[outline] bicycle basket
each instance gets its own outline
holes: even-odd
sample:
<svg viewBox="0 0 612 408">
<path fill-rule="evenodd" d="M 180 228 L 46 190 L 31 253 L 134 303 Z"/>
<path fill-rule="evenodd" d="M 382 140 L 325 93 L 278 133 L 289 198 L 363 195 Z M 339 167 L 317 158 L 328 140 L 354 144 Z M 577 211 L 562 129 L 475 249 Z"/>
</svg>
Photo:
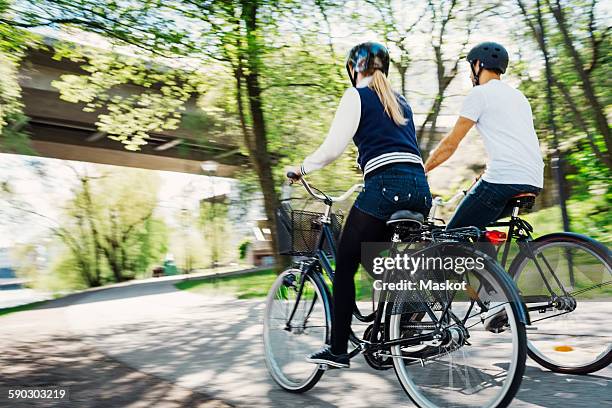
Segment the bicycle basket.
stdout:
<svg viewBox="0 0 612 408">
<path fill-rule="evenodd" d="M 279 251 L 280 255 L 300 256 L 313 255 L 316 250 L 322 227 L 321 220 L 323 213 L 299 210 L 294 210 L 285 202 L 277 211 L 277 227 Z M 343 216 L 339 214 L 333 214 L 330 216 L 331 222 L 331 229 L 335 245 L 338 240 L 342 226 Z M 331 254 L 331 245 L 326 241 L 323 249 L 326 253 Z"/>
</svg>

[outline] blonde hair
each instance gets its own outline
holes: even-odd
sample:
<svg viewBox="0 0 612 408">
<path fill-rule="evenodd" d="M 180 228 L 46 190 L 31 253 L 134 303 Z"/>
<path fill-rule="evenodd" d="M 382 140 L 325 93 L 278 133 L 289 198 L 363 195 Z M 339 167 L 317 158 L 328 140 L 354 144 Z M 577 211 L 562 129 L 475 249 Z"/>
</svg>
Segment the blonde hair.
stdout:
<svg viewBox="0 0 612 408">
<path fill-rule="evenodd" d="M 372 79 L 369 85 L 377 94 L 384 108 L 385 113 L 399 126 L 405 125 L 407 121 L 404 115 L 398 100 L 398 96 L 392 88 L 390 82 L 384 74 L 380 70 L 376 69 L 372 75 Z"/>
</svg>

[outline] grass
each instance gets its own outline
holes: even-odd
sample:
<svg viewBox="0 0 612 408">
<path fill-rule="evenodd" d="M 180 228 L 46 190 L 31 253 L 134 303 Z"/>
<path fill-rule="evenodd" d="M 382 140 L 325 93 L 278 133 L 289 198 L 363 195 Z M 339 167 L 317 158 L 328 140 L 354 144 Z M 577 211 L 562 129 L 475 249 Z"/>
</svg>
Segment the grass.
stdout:
<svg viewBox="0 0 612 408">
<path fill-rule="evenodd" d="M 180 282 L 175 285 L 178 289 L 191 291 L 204 294 L 223 294 L 232 295 L 239 299 L 261 298 L 266 296 L 269 289 L 277 276 L 274 270 L 270 269 L 236 276 L 214 277 L 208 277 L 195 280 L 188 280 Z"/>
<path fill-rule="evenodd" d="M 218 295 L 220 294 L 231 295 L 239 299 L 265 298 L 277 275 L 274 270 L 270 269 L 236 276 L 216 277 L 207 277 L 200 279 L 187 280 L 178 283 L 174 286 L 181 290 L 187 290 L 205 295 Z M 358 272 L 355 277 L 356 292 L 358 300 L 370 300 L 372 289 L 370 282 L 364 278 L 365 272 Z"/>
<path fill-rule="evenodd" d="M 608 208 L 609 206 L 605 197 L 594 197 L 587 200 L 581 201 L 575 199 L 568 201 L 568 211 L 570 218 L 572 231 L 586 235 L 605 243 L 609 244 L 612 240 L 610 232 L 610 217 L 612 216 Z M 521 216 L 534 226 L 534 233 L 535 237 L 551 233 L 562 231 L 561 212 L 559 206 L 555 206 Z"/>
<path fill-rule="evenodd" d="M 0 309 L 0 316 L 4 316 L 10 314 L 22 311 L 30 310 L 46 302 L 47 301 L 37 301 L 39 302 L 34 302 L 22 305 Z"/>
</svg>

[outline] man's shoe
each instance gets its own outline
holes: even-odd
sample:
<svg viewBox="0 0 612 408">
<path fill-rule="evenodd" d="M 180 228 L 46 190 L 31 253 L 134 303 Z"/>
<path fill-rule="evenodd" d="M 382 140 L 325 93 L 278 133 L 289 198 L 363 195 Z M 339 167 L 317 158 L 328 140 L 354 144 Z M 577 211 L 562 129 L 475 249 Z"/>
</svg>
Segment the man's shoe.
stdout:
<svg viewBox="0 0 612 408">
<path fill-rule="evenodd" d="M 483 313 L 481 317 L 483 321 L 485 329 L 491 332 L 496 333 L 500 333 L 505 331 L 505 327 L 508 323 L 508 317 L 506 313 L 505 306 L 505 302 L 490 302 L 486 313 Z"/>
<path fill-rule="evenodd" d="M 312 363 L 321 364 L 325 364 L 332 367 L 341 368 L 346 368 L 350 367 L 350 362 L 349 355 L 346 353 L 337 355 L 332 353 L 330 346 L 325 346 L 321 350 L 310 355 L 305 360 Z"/>
</svg>

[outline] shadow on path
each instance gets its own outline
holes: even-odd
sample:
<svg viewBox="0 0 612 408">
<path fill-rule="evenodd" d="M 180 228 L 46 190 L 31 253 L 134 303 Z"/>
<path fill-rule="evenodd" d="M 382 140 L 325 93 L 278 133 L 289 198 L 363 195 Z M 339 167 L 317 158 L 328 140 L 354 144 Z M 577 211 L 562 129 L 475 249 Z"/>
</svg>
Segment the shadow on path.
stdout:
<svg viewBox="0 0 612 408">
<path fill-rule="evenodd" d="M 139 406 L 146 407 L 182 407 L 215 408 L 228 407 L 229 405 L 209 398 L 204 395 L 132 369 L 114 360 L 83 344 L 78 338 L 56 336 L 28 341 L 18 341 L 10 345 L 10 349 L 0 346 L 0 388 L 4 387 L 43 384 L 56 384 L 69 387 L 70 401 L 9 402 L 0 398 L 0 406 L 8 406 L 12 408 L 31 407 L 76 407 L 74 408 Z"/>
</svg>

